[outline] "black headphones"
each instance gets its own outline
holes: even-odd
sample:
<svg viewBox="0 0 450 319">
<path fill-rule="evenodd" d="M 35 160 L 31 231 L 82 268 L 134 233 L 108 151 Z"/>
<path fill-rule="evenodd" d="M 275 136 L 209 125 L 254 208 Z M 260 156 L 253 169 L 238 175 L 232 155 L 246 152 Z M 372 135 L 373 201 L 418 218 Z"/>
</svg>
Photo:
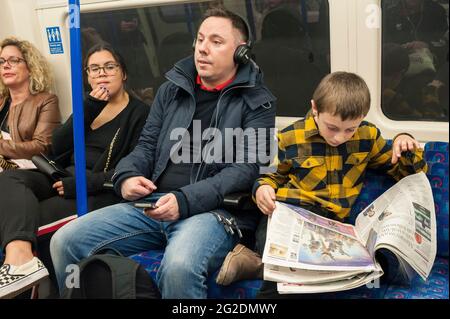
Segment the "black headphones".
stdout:
<svg viewBox="0 0 450 319">
<path fill-rule="evenodd" d="M 238 15 L 238 16 L 241 20 L 245 26 L 247 35 L 247 42 L 243 44 L 240 44 L 236 49 L 233 56 L 233 59 L 236 64 L 244 64 L 248 63 L 251 59 L 251 52 L 253 44 L 252 38 L 251 35 L 251 30 L 249 26 L 249 25 L 245 19 Z M 195 50 L 196 40 L 197 40 L 195 36 L 193 42 L 192 47 L 194 52 Z"/>
</svg>

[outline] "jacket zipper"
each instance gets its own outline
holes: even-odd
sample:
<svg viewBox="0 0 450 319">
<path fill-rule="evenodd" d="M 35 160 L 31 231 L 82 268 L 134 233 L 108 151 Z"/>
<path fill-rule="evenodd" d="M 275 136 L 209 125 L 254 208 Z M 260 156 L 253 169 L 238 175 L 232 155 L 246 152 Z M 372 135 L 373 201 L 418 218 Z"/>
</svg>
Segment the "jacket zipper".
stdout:
<svg viewBox="0 0 450 319">
<path fill-rule="evenodd" d="M 178 87 L 184 89 L 181 85 L 174 80 L 169 77 L 166 77 L 167 79 Z M 192 93 L 187 90 L 185 90 L 191 97 L 194 104 L 194 109 L 195 107 L 195 97 Z M 191 80 L 187 74 L 182 70 L 179 68 L 175 68 L 178 70 L 188 79 Z M 188 126 L 193 121 L 193 117 L 195 113 L 195 109 L 194 111 L 191 115 L 191 116 Z M 193 164 L 191 168 L 190 180 L 192 183 L 192 169 L 194 166 Z M 166 167 L 164 167 L 164 170 L 167 166 L 167 161 L 166 163 Z M 186 129 L 187 130 L 189 126 L 184 128 Z M 191 83 L 193 82 L 191 81 L 190 81 Z"/>
<path fill-rule="evenodd" d="M 226 94 L 232 90 L 240 88 L 251 88 L 256 86 L 254 85 L 238 85 L 229 88 L 224 92 L 220 95 L 218 102 L 216 106 L 216 117 L 220 122 L 219 115 L 219 109 L 220 103 L 222 99 Z M 203 157 L 202 155 L 202 160 L 196 174 L 194 181 L 192 181 L 192 169 L 191 172 L 190 180 L 192 184 L 193 183 L 197 182 L 198 177 L 203 167 Z M 192 79 L 181 69 L 177 67 L 175 68 L 188 79 L 192 84 Z M 174 80 L 169 77 L 166 77 L 167 79 L 176 85 L 176 86 L 184 89 L 181 85 Z M 188 92 L 191 96 L 193 98 L 194 104 L 195 106 L 195 99 L 194 95 L 190 92 L 188 90 Z M 212 126 L 212 122 L 214 119 L 214 113 L 211 119 L 209 127 L 211 128 Z M 218 128 L 219 122 L 215 123 L 215 124 L 214 128 Z M 189 123 L 191 123 L 193 119 L 194 114 L 192 114 L 191 118 Z M 209 141 L 205 144 L 206 145 Z"/>
<path fill-rule="evenodd" d="M 240 88 L 248 88 L 255 87 L 255 85 L 248 85 L 244 86 L 234 86 L 229 88 L 224 92 L 221 94 L 217 103 L 216 108 L 215 116 L 217 119 L 216 124 L 215 122 L 214 128 L 217 128 L 219 125 L 219 120 L 220 122 L 219 115 L 219 111 L 220 103 L 223 97 L 229 92 L 235 89 Z M 197 180 L 203 168 L 203 164 L 204 162 L 203 157 L 202 155 L 202 159 L 193 183 L 197 182 Z M 211 128 L 212 126 L 212 121 L 215 119 L 212 116 L 209 127 Z M 207 145 L 210 140 L 210 139 L 205 143 L 205 147 Z M 191 174 L 191 184 L 192 182 L 192 178 L 193 176 Z"/>
</svg>

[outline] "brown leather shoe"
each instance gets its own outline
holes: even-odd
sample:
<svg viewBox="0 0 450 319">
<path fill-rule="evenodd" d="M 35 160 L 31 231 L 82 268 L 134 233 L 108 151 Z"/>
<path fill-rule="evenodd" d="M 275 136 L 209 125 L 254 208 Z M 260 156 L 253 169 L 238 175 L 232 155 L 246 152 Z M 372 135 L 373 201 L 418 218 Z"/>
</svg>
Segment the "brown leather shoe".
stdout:
<svg viewBox="0 0 450 319">
<path fill-rule="evenodd" d="M 263 264 L 260 255 L 241 244 L 239 244 L 234 247 L 233 251 L 229 252 L 226 257 L 216 279 L 217 284 L 226 286 L 236 281 L 247 279 L 263 279 Z"/>
</svg>

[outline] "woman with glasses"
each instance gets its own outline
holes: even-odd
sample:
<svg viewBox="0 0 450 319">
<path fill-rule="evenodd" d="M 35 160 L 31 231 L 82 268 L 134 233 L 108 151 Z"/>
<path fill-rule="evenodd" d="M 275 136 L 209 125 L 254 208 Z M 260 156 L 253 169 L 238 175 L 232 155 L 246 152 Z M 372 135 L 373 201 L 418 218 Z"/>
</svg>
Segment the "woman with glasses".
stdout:
<svg viewBox="0 0 450 319">
<path fill-rule="evenodd" d="M 6 255 L 4 263 L 0 268 L 0 298 L 14 296 L 43 279 L 49 274 L 47 267 L 53 273 L 48 247 L 52 234 L 63 224 L 76 217 L 76 208 L 75 177 L 66 177 L 56 181 L 41 172 L 16 170 L 0 173 L 0 237 L 2 248 Z M 117 163 L 134 148 L 147 117 L 150 107 L 127 92 L 125 85 L 127 78 L 127 70 L 122 57 L 112 48 L 105 44 L 99 44 L 90 49 L 86 55 L 84 66 L 88 82 L 92 89 L 84 103 L 86 174 L 89 211 L 117 203 L 121 200 L 112 190 L 105 188 L 104 184 L 110 181 Z M 74 176 L 73 121 L 71 116 L 62 126 L 54 131 L 52 142 L 52 151 L 53 159 Z M 42 261 L 32 255 L 36 249 Z"/>
<path fill-rule="evenodd" d="M 3 40 L 0 44 L 0 171 L 19 167 L 12 159 L 29 159 L 34 155 L 44 152 L 48 152 L 51 141 L 51 136 L 54 129 L 60 125 L 61 117 L 58 105 L 58 98 L 53 94 L 49 93 L 52 85 L 52 77 L 49 65 L 40 52 L 29 41 L 23 41 L 10 37 Z"/>
</svg>

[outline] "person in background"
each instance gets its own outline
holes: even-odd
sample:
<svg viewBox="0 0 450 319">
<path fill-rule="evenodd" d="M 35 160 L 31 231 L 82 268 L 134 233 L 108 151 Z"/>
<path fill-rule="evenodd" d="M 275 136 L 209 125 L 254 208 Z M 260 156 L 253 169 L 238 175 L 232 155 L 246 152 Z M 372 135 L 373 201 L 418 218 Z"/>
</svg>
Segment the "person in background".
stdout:
<svg viewBox="0 0 450 319">
<path fill-rule="evenodd" d="M 412 48 L 427 47 L 435 54 L 437 54 L 436 50 L 444 45 L 445 41 L 445 35 L 448 30 L 447 15 L 443 6 L 432 0 L 399 0 L 394 7 L 386 7 L 386 15 L 383 30 L 383 34 L 384 42 L 392 42 L 400 44 L 405 44 L 405 48 Z"/>
<path fill-rule="evenodd" d="M 383 112 L 386 116 L 398 119 L 409 119 L 421 117 L 421 112 L 410 106 L 405 96 L 398 91 L 407 70 L 408 70 L 410 63 L 407 49 L 396 43 L 387 43 L 383 45 L 382 70 L 382 98 L 381 107 Z"/>
<path fill-rule="evenodd" d="M 61 124 L 61 116 L 56 95 L 50 93 L 53 81 L 51 70 L 49 64 L 35 46 L 29 42 L 12 37 L 9 37 L 0 42 L 0 171 L 19 167 L 9 159 L 28 159 L 42 152 L 46 153 L 50 150 L 52 131 Z"/>
<path fill-rule="evenodd" d="M 0 298 L 14 296 L 46 277 L 49 273 L 47 268 L 52 266 L 50 258 L 44 251 L 49 251 L 48 245 L 55 228 L 65 223 L 76 210 L 75 176 L 67 177 L 55 181 L 40 171 L 13 170 L 0 174 L 0 243 L 6 258 L 0 269 Z M 110 190 L 105 188 L 104 184 L 110 181 L 117 163 L 130 152 L 136 144 L 149 111 L 150 107 L 126 92 L 127 71 L 125 63 L 121 55 L 108 45 L 101 44 L 93 47 L 88 51 L 84 66 L 92 90 L 84 102 L 84 111 L 86 170 L 88 201 L 88 210 L 90 211 L 119 202 L 121 199 Z M 52 140 L 53 157 L 58 164 L 74 175 L 73 119 L 71 115 L 64 125 L 55 130 Z M 36 233 L 39 228 L 47 227 L 48 231 L 43 239 L 39 238 L 39 247 Z M 43 262 L 32 254 L 37 250 Z"/>
</svg>

